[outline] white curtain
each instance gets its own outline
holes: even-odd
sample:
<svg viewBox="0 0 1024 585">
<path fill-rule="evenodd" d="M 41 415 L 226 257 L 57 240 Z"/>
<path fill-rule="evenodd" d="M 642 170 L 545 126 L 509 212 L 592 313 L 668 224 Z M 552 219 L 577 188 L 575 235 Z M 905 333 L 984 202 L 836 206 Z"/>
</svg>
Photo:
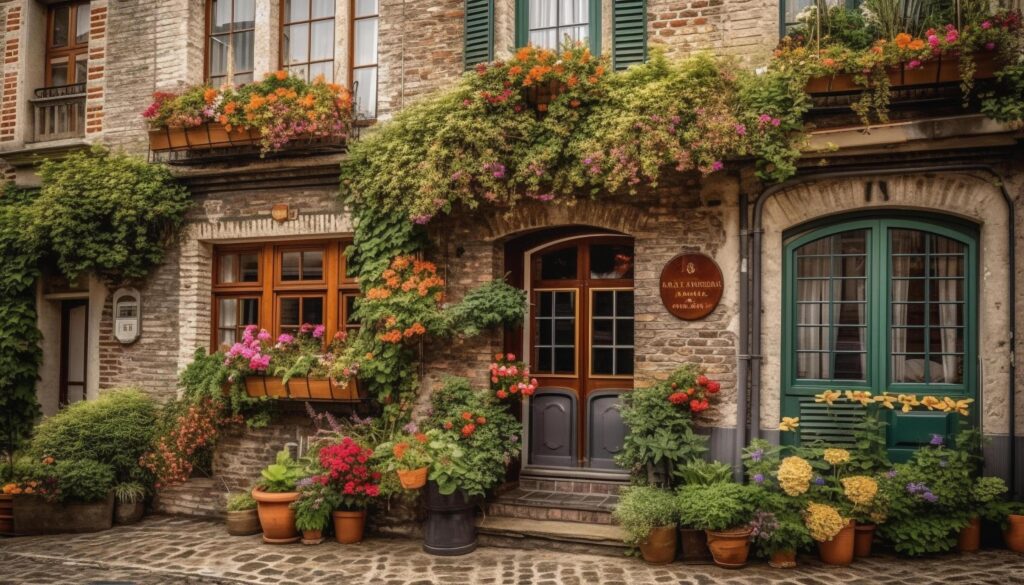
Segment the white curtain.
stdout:
<svg viewBox="0 0 1024 585">
<path fill-rule="evenodd" d="M 821 379 L 831 377 L 829 369 L 830 354 L 817 352 L 826 352 L 831 349 L 829 345 L 830 338 L 822 329 L 829 324 L 829 281 L 831 257 L 827 256 L 830 252 L 830 238 L 824 238 L 805 245 L 798 251 L 797 274 L 799 278 L 797 290 L 798 300 L 802 302 L 798 306 L 798 324 L 807 326 L 798 328 L 797 376 L 806 379 Z M 801 257 L 800 254 L 815 255 L 810 257 Z"/>
<path fill-rule="evenodd" d="M 942 327 L 940 339 L 941 343 L 943 383 L 959 383 L 958 355 L 951 355 L 957 353 L 957 343 L 960 331 L 957 327 L 957 302 L 964 300 L 958 294 L 958 281 L 953 277 L 963 277 L 963 255 L 951 255 L 947 256 L 936 256 L 932 258 L 935 268 L 931 285 L 937 288 L 939 304 L 939 326 Z M 934 236 L 934 254 L 962 254 L 962 245 L 958 242 L 944 237 Z"/>
<path fill-rule="evenodd" d="M 908 323 L 908 301 L 910 281 L 891 278 L 891 354 L 899 354 L 907 352 L 907 331 L 905 327 Z M 891 247 L 890 254 L 906 254 L 923 253 L 922 232 L 903 230 L 891 230 L 890 235 Z M 892 256 L 893 276 L 909 276 L 912 272 L 912 263 L 920 260 L 920 256 Z M 907 370 L 907 355 L 893 356 L 892 363 L 892 379 L 897 382 L 910 380 Z"/>
</svg>

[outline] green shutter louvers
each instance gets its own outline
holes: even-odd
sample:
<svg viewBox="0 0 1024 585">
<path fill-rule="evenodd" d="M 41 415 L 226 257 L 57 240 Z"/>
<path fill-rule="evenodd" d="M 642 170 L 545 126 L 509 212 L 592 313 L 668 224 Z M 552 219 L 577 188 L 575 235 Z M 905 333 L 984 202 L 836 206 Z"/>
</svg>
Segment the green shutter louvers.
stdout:
<svg viewBox="0 0 1024 585">
<path fill-rule="evenodd" d="M 613 0 L 613 61 L 615 69 L 624 69 L 630 65 L 646 61 L 647 53 L 647 37 L 646 0 Z"/>
<path fill-rule="evenodd" d="M 468 69 L 477 64 L 493 61 L 493 51 L 494 9 L 493 0 L 466 0 L 464 24 L 464 68 Z"/>
</svg>

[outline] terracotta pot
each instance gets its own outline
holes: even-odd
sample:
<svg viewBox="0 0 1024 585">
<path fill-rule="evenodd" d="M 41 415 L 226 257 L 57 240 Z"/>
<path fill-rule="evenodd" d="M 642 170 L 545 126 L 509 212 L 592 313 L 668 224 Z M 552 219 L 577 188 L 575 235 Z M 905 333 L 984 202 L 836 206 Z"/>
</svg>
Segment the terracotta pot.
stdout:
<svg viewBox="0 0 1024 585">
<path fill-rule="evenodd" d="M 1009 522 L 1009 527 L 1004 532 L 1004 538 L 1008 548 L 1012 551 L 1019 553 L 1024 553 L 1024 515 L 1011 514 L 1008 518 Z"/>
<path fill-rule="evenodd" d="M 772 552 L 769 561 L 769 565 L 774 568 L 783 569 L 793 568 L 796 567 L 796 550 L 785 550 L 783 551 L 776 551 Z"/>
<path fill-rule="evenodd" d="M 332 398 L 332 380 L 324 378 L 308 378 L 306 379 L 308 386 L 308 394 L 310 399 L 329 400 Z"/>
<path fill-rule="evenodd" d="M 659 527 L 656 527 L 651 530 L 646 540 L 639 545 L 641 553 L 645 561 L 651 564 L 665 564 L 670 563 L 675 559 L 677 544 L 677 534 L 675 524 L 670 524 Z"/>
<path fill-rule="evenodd" d="M 855 542 L 855 531 L 854 522 L 850 520 L 850 523 L 845 527 L 830 541 L 818 543 L 819 552 L 821 560 L 826 564 L 843 566 L 851 564 L 854 558 Z"/>
<path fill-rule="evenodd" d="M 977 552 L 980 548 L 981 528 L 981 523 L 979 517 L 972 517 L 967 525 L 961 529 L 958 536 L 957 548 L 958 552 L 963 553 Z"/>
<path fill-rule="evenodd" d="M 0 494 L 0 535 L 13 534 L 13 518 L 14 496 L 10 494 Z"/>
<path fill-rule="evenodd" d="M 426 484 L 428 468 L 426 466 L 413 470 L 397 470 L 397 474 L 404 489 L 412 490 L 421 488 Z"/>
<path fill-rule="evenodd" d="M 681 559 L 684 564 L 709 564 L 713 562 L 713 558 L 710 550 L 708 544 L 707 534 L 702 530 L 681 527 L 679 531 L 681 548 Z"/>
<path fill-rule="evenodd" d="M 359 511 L 334 511 L 332 515 L 334 524 L 336 538 L 339 543 L 346 544 L 352 544 L 362 541 L 365 527 L 366 513 L 365 509 Z"/>
<path fill-rule="evenodd" d="M 927 61 L 922 62 L 920 66 L 915 68 L 910 68 L 906 62 L 902 66 L 903 76 L 902 85 L 906 86 L 919 85 L 931 85 L 937 83 L 939 79 L 940 69 L 940 63 L 938 59 L 932 59 Z"/>
<path fill-rule="evenodd" d="M 854 554 L 855 558 L 866 557 L 870 557 L 873 539 L 876 528 L 876 524 L 863 524 L 857 523 L 855 527 L 855 535 Z"/>
<path fill-rule="evenodd" d="M 299 540 L 298 532 L 295 526 L 295 512 L 290 506 L 300 495 L 296 492 L 272 493 L 254 489 L 251 494 L 257 502 L 257 507 L 260 524 L 263 530 L 263 539 L 266 544 L 286 544 L 295 542 Z"/>
<path fill-rule="evenodd" d="M 310 389 L 307 377 L 295 377 L 288 380 L 286 385 L 288 396 L 295 399 L 306 399 L 310 398 Z"/>
<path fill-rule="evenodd" d="M 119 501 L 115 502 L 114 511 L 114 524 L 121 525 L 127 525 L 137 523 L 144 515 L 145 504 L 142 500 L 130 503 L 124 503 Z"/>
<path fill-rule="evenodd" d="M 716 565 L 726 568 L 740 568 L 745 566 L 749 553 L 751 528 L 745 527 L 722 531 L 707 531 L 708 548 L 710 549 Z"/>
<path fill-rule="evenodd" d="M 261 533 L 260 520 L 256 509 L 250 510 L 228 511 L 226 517 L 226 526 L 229 534 L 235 536 L 246 536 Z"/>
<path fill-rule="evenodd" d="M 322 535 L 322 530 L 304 530 L 302 533 L 301 543 L 305 545 L 316 545 L 322 543 L 324 539 Z"/>
<path fill-rule="evenodd" d="M 288 397 L 288 391 L 280 377 L 264 376 L 249 376 L 245 378 L 245 383 L 247 394 L 252 397 L 261 397 L 284 398 Z"/>
</svg>

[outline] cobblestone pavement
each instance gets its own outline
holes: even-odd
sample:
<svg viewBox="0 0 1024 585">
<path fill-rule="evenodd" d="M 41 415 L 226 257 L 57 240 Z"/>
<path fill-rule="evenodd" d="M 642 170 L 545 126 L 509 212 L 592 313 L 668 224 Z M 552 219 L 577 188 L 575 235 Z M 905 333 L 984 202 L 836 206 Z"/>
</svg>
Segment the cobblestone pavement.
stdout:
<svg viewBox="0 0 1024 585">
<path fill-rule="evenodd" d="M 801 566 L 790 571 L 774 570 L 759 562 L 735 572 L 710 566 L 669 565 L 656 568 L 635 559 L 536 551 L 484 548 L 464 557 L 446 558 L 423 555 L 417 541 L 374 538 L 353 546 L 329 542 L 316 546 L 262 544 L 260 537 L 229 537 L 220 522 L 154 516 L 137 525 L 94 534 L 0 539 L 0 584 L 5 585 L 233 585 L 246 584 L 429 585 L 433 584 L 568 585 L 726 584 L 747 585 L 779 583 L 787 585 L 876 584 L 956 584 L 960 585 L 1024 583 L 1024 557 L 999 549 L 966 556 L 951 555 L 923 560 L 909 560 L 884 557 L 860 560 L 848 568 L 824 567 L 810 557 L 800 559 Z"/>
</svg>

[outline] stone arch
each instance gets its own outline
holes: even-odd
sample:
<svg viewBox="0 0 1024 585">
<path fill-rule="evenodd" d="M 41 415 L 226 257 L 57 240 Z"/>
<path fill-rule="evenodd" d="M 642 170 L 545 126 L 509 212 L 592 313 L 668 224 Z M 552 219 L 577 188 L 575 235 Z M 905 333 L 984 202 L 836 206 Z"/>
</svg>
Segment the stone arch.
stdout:
<svg viewBox="0 0 1024 585">
<path fill-rule="evenodd" d="M 1008 395 L 1011 360 L 1007 307 L 1010 302 L 1007 230 L 1010 219 L 1001 191 L 989 180 L 970 173 L 952 172 L 894 176 L 883 179 L 886 184 L 884 193 L 877 183 L 881 180 L 867 174 L 861 178 L 809 181 L 779 192 L 764 203 L 762 247 L 762 314 L 761 427 L 769 430 L 777 427 L 780 414 L 782 314 L 780 295 L 782 288 L 783 232 L 811 221 L 861 210 L 917 210 L 969 220 L 979 226 L 979 306 L 988 309 L 979 311 L 979 335 L 981 424 L 986 433 L 1003 433 L 1009 428 Z M 868 182 L 872 183 L 870 201 L 866 195 Z"/>
<path fill-rule="evenodd" d="M 592 200 L 580 200 L 571 205 L 556 205 L 548 203 L 533 202 L 520 204 L 507 213 L 493 213 L 476 218 L 477 235 L 481 240 L 493 242 L 533 230 L 550 228 L 569 225 L 583 225 L 611 230 L 628 235 L 634 234 L 645 229 L 650 219 L 639 207 L 617 202 Z"/>
</svg>

